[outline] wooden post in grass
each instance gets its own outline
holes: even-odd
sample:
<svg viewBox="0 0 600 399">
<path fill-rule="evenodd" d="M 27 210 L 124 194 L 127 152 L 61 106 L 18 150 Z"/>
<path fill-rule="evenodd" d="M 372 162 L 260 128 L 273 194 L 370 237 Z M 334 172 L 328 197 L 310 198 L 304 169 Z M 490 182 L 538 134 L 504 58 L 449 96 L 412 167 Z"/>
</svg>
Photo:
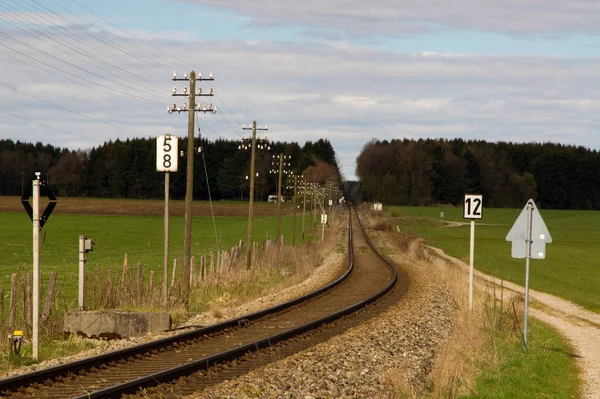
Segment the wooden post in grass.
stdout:
<svg viewBox="0 0 600 399">
<path fill-rule="evenodd" d="M 190 284 L 193 288 L 197 285 L 197 272 L 196 267 L 195 256 L 191 256 L 190 263 Z"/>
<path fill-rule="evenodd" d="M 148 295 L 150 298 L 150 302 L 153 302 L 154 284 L 155 275 L 155 271 L 153 270 L 151 270 L 150 275 L 148 287 Z"/>
<path fill-rule="evenodd" d="M 123 269 L 121 282 L 122 286 L 122 288 L 124 288 L 126 283 L 126 277 L 128 273 L 128 258 L 126 253 L 124 256 Z"/>
<path fill-rule="evenodd" d="M 210 259 L 211 273 L 212 277 L 214 278 L 216 274 L 215 273 L 215 261 L 213 252 L 211 251 L 210 255 Z"/>
<path fill-rule="evenodd" d="M 26 324 L 28 328 L 32 328 L 32 273 L 25 273 L 25 283 L 26 287 L 25 292 L 25 310 L 24 314 L 26 315 Z"/>
<path fill-rule="evenodd" d="M 112 269 L 109 269 L 107 272 L 107 305 L 111 304 L 114 302 L 113 293 L 113 286 Z"/>
<path fill-rule="evenodd" d="M 201 280 L 204 282 L 206 279 L 206 258 L 207 257 L 203 256 L 201 258 Z"/>
<path fill-rule="evenodd" d="M 173 267 L 171 283 L 171 288 L 173 288 L 175 283 L 175 279 L 177 266 L 177 259 L 174 259 L 174 263 Z"/>
<path fill-rule="evenodd" d="M 15 273 L 11 275 L 11 290 L 9 306 L 9 328 L 12 330 L 15 324 L 15 314 L 17 301 L 18 289 L 18 274 Z"/>
<path fill-rule="evenodd" d="M 5 308 L 5 292 L 3 287 L 0 291 L 0 316 L 4 316 Z"/>
<path fill-rule="evenodd" d="M 143 296 L 143 274 L 142 263 L 140 260 L 137 265 L 137 276 L 136 280 L 137 290 L 137 301 L 138 305 L 141 305 L 142 300 Z"/>
<path fill-rule="evenodd" d="M 47 290 L 47 293 L 42 314 L 42 322 L 46 322 L 49 318 L 52 310 L 52 306 L 54 294 L 54 290 L 56 279 L 56 272 L 52 271 L 50 274 Z"/>
</svg>

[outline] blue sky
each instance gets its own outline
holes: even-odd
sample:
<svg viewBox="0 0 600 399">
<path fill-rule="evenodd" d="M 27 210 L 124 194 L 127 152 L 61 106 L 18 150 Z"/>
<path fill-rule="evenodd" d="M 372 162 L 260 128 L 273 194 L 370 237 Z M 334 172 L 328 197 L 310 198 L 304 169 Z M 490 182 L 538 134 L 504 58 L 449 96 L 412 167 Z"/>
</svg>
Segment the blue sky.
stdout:
<svg viewBox="0 0 600 399">
<path fill-rule="evenodd" d="M 440 0 L 335 0 L 321 1 L 195 0 L 181 1 L 151 0 L 25 0 L 0 3 L 0 92 L 0 138 L 40 141 L 70 148 L 89 148 L 109 139 L 165 134 L 185 135 L 185 115 L 167 115 L 166 105 L 173 102 L 171 72 L 199 71 L 216 73 L 214 102 L 220 113 L 198 117 L 201 130 L 211 138 L 240 139 L 244 134 L 240 125 L 255 120 L 270 127 L 268 134 L 272 139 L 302 142 L 327 137 L 334 145 L 346 178 L 354 179 L 355 159 L 364 144 L 373 139 L 437 137 L 513 141 L 551 141 L 599 148 L 600 66 L 600 4 L 584 0 L 561 1 L 557 0 L 456 0 L 450 3 Z"/>
</svg>

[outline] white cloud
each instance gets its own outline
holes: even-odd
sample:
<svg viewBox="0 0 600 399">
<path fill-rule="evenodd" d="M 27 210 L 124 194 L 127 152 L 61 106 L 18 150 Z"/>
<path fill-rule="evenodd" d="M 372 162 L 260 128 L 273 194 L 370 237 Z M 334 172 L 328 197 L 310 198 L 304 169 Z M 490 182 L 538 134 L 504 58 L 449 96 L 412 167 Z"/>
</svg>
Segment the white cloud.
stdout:
<svg viewBox="0 0 600 399">
<path fill-rule="evenodd" d="M 416 138 L 434 137 L 521 141 L 559 141 L 600 148 L 600 137 L 596 134 L 600 127 L 600 92 L 593 83 L 600 79 L 600 58 L 520 57 L 422 53 L 408 54 L 388 52 L 348 42 L 302 43 L 213 41 L 164 40 L 156 34 L 147 33 L 151 44 L 169 53 L 172 58 L 149 47 L 125 57 L 116 46 L 91 41 L 97 64 L 84 63 L 70 53 L 62 54 L 47 43 L 28 38 L 26 43 L 62 58 L 68 58 L 72 65 L 62 64 L 25 46 L 7 42 L 9 46 L 59 68 L 60 72 L 3 48 L 2 52 L 23 60 L 25 64 L 2 56 L 0 64 L 5 76 L 4 83 L 109 124 L 103 124 L 60 109 L 0 86 L 0 109 L 73 133 L 62 133 L 0 114 L 0 138 L 48 142 L 59 146 L 90 147 L 111 139 L 172 133 L 186 135 L 187 115 L 167 115 L 166 104 L 184 101 L 170 96 L 173 85 L 185 87 L 170 80 L 174 68 L 181 73 L 194 67 L 198 71 L 215 73 L 219 82 L 202 82 L 202 88 L 214 88 L 217 96 L 203 101 L 213 101 L 221 111 L 216 115 L 198 115 L 203 133 L 211 137 L 239 138 L 247 134 L 240 127 L 255 120 L 268 126 L 270 139 L 300 142 L 324 137 L 331 140 L 342 162 L 345 175 L 351 178 L 354 172 L 354 159 L 369 139 Z M 103 86 L 94 85 L 80 78 L 96 82 Z"/>
<path fill-rule="evenodd" d="M 367 2 L 358 0 L 299 1 L 295 0 L 264 1 L 256 0 L 180 0 L 189 3 L 199 4 L 227 10 L 234 13 L 252 18 L 251 24 L 258 26 L 282 26 L 292 24 L 301 25 L 316 29 L 336 29 L 350 37 L 370 37 L 375 36 L 396 37 L 408 34 L 452 29 L 489 31 L 520 35 L 539 34 L 558 34 L 579 32 L 597 34 L 600 30 L 598 15 L 600 15 L 600 3 L 586 0 L 495 0 L 491 1 L 479 0 L 455 0 L 451 2 L 444 0 L 376 0 Z"/>
</svg>

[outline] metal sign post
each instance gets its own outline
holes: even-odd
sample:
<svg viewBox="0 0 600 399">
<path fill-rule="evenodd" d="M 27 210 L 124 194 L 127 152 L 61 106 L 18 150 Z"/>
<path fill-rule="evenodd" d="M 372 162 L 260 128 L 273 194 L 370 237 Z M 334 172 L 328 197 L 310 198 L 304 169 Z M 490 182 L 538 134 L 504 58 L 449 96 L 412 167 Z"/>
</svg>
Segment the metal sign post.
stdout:
<svg viewBox="0 0 600 399">
<path fill-rule="evenodd" d="M 86 254 L 91 251 L 93 251 L 94 242 L 85 235 L 79 235 L 79 285 L 78 302 L 80 310 L 85 310 L 86 306 L 85 302 L 86 292 L 85 294 L 86 286 Z"/>
<path fill-rule="evenodd" d="M 78 300 L 79 310 L 85 310 L 85 297 L 86 275 L 86 270 L 85 247 L 85 241 L 87 237 L 84 235 L 80 235 L 79 238 L 79 283 Z"/>
<path fill-rule="evenodd" d="M 475 219 L 482 219 L 483 203 L 482 195 L 472 195 L 466 194 L 464 198 L 463 217 L 466 219 L 471 219 L 470 224 L 470 235 L 469 278 L 469 310 L 472 311 L 473 305 L 474 283 L 474 248 L 475 226 Z"/>
<path fill-rule="evenodd" d="M 40 297 L 40 247 L 39 234 L 41 229 L 40 224 L 39 201 L 40 203 L 40 187 L 41 183 L 40 178 L 40 173 L 36 171 L 36 179 L 32 182 L 33 194 L 33 278 L 32 319 L 32 356 L 35 360 L 39 359 L 39 323 L 40 317 L 39 313 Z"/>
<path fill-rule="evenodd" d="M 169 198 L 170 172 L 177 172 L 178 168 L 178 136 L 165 135 L 157 137 L 157 162 L 156 166 L 158 172 L 164 172 L 165 199 L 164 220 L 164 245 L 163 268 L 162 300 L 164 308 L 168 306 L 168 262 L 169 258 L 168 254 L 169 250 Z"/>
<path fill-rule="evenodd" d="M 532 212 L 533 206 L 529 201 L 526 206 L 527 210 L 527 219 L 526 242 L 526 265 L 525 288 L 524 318 L 524 333 L 523 337 L 525 350 L 527 348 L 528 326 L 528 314 L 529 292 L 529 283 L 531 248 L 531 240 Z"/>
<path fill-rule="evenodd" d="M 545 259 L 545 243 L 552 243 L 552 238 L 533 200 L 531 198 L 523 209 L 505 239 L 512 243 L 511 254 L 513 258 L 526 258 L 525 292 L 523 344 L 527 350 L 528 329 L 529 280 L 530 268 L 530 259 Z"/>
<path fill-rule="evenodd" d="M 57 201 L 49 186 L 47 186 L 47 196 L 50 201 L 41 216 L 39 207 L 40 199 L 40 187 L 45 184 L 40 179 L 41 172 L 35 172 L 36 177 L 32 182 L 32 188 L 23 193 L 21 200 L 23 206 L 33 223 L 33 261 L 32 314 L 32 356 L 36 361 L 39 357 L 39 317 L 40 285 L 40 249 L 39 234 L 41 230 L 50 216 L 57 203 Z M 33 204 L 29 204 L 29 199 L 33 194 Z"/>
</svg>

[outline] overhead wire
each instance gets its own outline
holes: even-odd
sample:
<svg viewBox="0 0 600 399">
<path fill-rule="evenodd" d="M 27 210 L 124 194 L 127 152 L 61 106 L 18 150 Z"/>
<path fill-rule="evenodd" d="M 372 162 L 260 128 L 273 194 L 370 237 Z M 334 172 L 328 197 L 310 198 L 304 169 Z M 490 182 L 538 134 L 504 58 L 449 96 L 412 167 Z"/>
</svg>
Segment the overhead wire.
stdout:
<svg viewBox="0 0 600 399">
<path fill-rule="evenodd" d="M 93 59 L 93 65 L 106 70 L 105 66 L 113 70 L 120 72 L 122 74 L 116 76 L 121 79 L 127 76 L 130 72 L 108 61 L 109 58 L 136 69 L 140 66 L 129 61 L 129 57 L 118 57 L 95 43 L 96 41 L 104 43 L 109 47 L 118 50 L 118 48 L 114 46 L 100 35 L 84 28 L 74 21 L 59 14 L 48 14 L 53 12 L 48 8 L 43 6 L 30 8 L 23 2 L 19 2 L 19 6 L 37 15 L 36 18 L 32 18 L 14 8 L 7 5 L 2 9 L 12 11 L 19 20 L 21 25 L 25 25 L 29 29 L 35 32 L 39 35 L 47 35 L 48 39 L 81 55 Z M 67 26 L 75 28 L 89 38 L 84 39 L 79 37 L 68 28 L 59 24 L 51 25 L 54 21 L 49 17 L 50 15 L 54 18 L 61 21 Z M 75 42 L 80 43 L 106 56 L 100 57 L 79 46 Z M 67 42 L 61 41 L 55 33 L 57 31 L 61 32 L 66 37 L 73 40 Z M 142 84 L 151 85 L 162 91 L 163 87 L 157 84 L 152 85 L 152 81 L 143 80 Z M 53 31 L 42 27 L 45 25 L 43 21 L 54 27 Z M 148 68 L 148 71 L 155 73 L 158 77 L 162 76 Z M 46 41 L 45 38 L 36 35 L 37 38 Z M 6 19 L 10 17 L 6 15 L 2 18 Z M 25 32 L 29 33 L 26 29 Z"/>
<path fill-rule="evenodd" d="M 114 42 L 121 42 L 125 44 L 130 44 L 129 42 L 87 19 L 75 13 L 53 0 L 49 0 L 69 13 L 75 18 L 69 18 L 64 14 L 56 13 L 52 10 L 42 5 L 35 0 L 30 0 L 40 6 L 33 8 L 42 12 L 46 11 L 52 13 L 57 18 L 62 20 L 66 24 L 84 35 L 93 38 L 100 43 L 121 53 L 120 57 L 105 51 L 106 54 L 117 60 L 128 64 L 135 68 L 140 73 L 144 72 L 144 76 L 153 75 L 162 82 L 165 76 L 164 73 L 157 72 L 154 68 L 161 66 L 170 72 L 170 67 L 160 61 L 160 58 L 150 59 L 145 52 L 132 50 L 120 46 L 116 46 Z M 65 28 L 61 29 L 73 37 L 78 37 L 73 33 Z M 104 34 L 98 33 L 83 26 L 89 26 L 95 28 Z M 144 61 L 138 64 L 134 64 L 128 61 L 131 59 Z M 91 46 L 97 49 L 104 50 L 99 46 L 95 46 L 92 41 Z M 81 23 L 77 23 L 74 19 L 80 19 Z"/>
<path fill-rule="evenodd" d="M 86 82 L 113 92 L 118 93 L 125 96 L 130 98 L 140 100 L 149 103 L 164 105 L 164 104 L 157 101 L 153 101 L 143 97 L 116 89 L 108 86 L 74 74 L 31 56 L 23 52 L 6 45 L 0 42 L 0 46 L 10 50 L 30 59 L 36 62 L 68 75 L 72 77 Z M 0 35 L 5 36 L 12 38 L 12 36 L 6 34 L 0 31 Z M 21 62 L 23 61 L 18 58 L 9 56 L 9 57 Z M 28 45 L 26 46 L 33 47 Z M 26 63 L 30 65 L 32 64 Z"/>
<path fill-rule="evenodd" d="M 196 118 L 196 126 L 198 130 L 200 141 L 200 147 L 201 151 L 200 151 L 203 163 L 207 188 L 209 199 L 209 203 L 210 205 L 213 224 L 215 235 L 216 244 L 217 252 L 220 253 L 220 245 L 218 235 L 212 200 L 212 198 L 208 176 L 204 150 L 202 150 L 202 139 L 201 132 L 200 128 L 198 124 L 198 120 Z"/>
<path fill-rule="evenodd" d="M 2 110 L 0 110 L 0 112 L 25 121 L 41 126 L 45 127 L 49 129 L 63 133 L 69 135 L 94 141 L 98 141 L 97 140 L 90 137 L 77 134 L 58 128 L 56 128 L 46 124 L 34 121 L 28 118 L 17 115 L 8 111 Z"/>
<path fill-rule="evenodd" d="M 128 98 L 152 104 L 159 104 L 164 106 L 165 102 L 152 99 L 160 96 L 152 95 L 145 97 L 118 89 L 58 67 L 37 57 L 33 57 L 16 48 L 0 43 L 1 46 L 31 61 L 27 61 L 9 54 L 2 52 L 10 58 L 31 66 L 35 63 L 43 66 L 41 70 L 71 82 L 86 85 L 93 85 L 101 90 L 116 93 Z M 55 13 L 49 8 L 44 6 L 37 1 L 31 0 L 39 7 L 26 8 L 30 11 L 46 11 L 52 13 L 54 17 L 72 26 L 85 35 L 96 38 L 113 48 L 133 56 L 137 59 L 151 60 L 144 53 L 133 51 L 116 46 L 99 35 L 85 28 L 72 19 Z M 239 123 L 239 117 L 237 113 L 228 113 L 226 103 L 221 96 L 217 96 L 221 103 L 219 104 L 220 110 L 218 118 L 206 121 L 206 131 L 218 135 Z M 127 86 L 116 80 L 108 78 L 102 74 L 87 70 L 35 47 L 4 32 L 0 32 L 0 34 L 27 48 L 41 53 L 57 61 L 62 62 L 84 73 L 90 74 L 99 78 L 101 82 L 105 81 Z M 17 24 L 27 27 L 31 30 L 20 29 L 39 40 L 43 40 L 42 35 L 52 36 L 48 29 L 35 28 L 35 24 L 40 23 L 17 12 L 11 19 L 3 15 L 4 21 L 11 20 L 11 25 L 17 27 Z M 162 49 L 145 42 L 129 32 L 122 29 L 76 1 L 72 0 L 72 2 L 114 27 L 128 36 L 132 37 L 141 43 L 163 54 L 176 58 Z M 67 44 L 56 38 L 51 38 L 57 44 L 53 47 L 62 46 L 84 57 L 89 57 L 95 61 L 100 59 L 86 49 L 72 43 Z M 67 111 L 110 126 L 118 128 L 117 126 L 69 109 L 11 86 L 4 85 L 8 87 Z M 84 41 L 66 28 L 59 29 L 80 43 L 84 42 L 91 47 L 108 55 L 112 53 L 104 50 L 91 41 Z M 49 1 L 65 10 L 70 14 L 98 28 L 103 29 L 89 20 L 77 16 L 74 12 L 53 0 Z M 163 76 L 152 69 L 157 67 L 167 65 L 162 62 L 152 62 L 151 67 L 145 66 L 144 71 L 157 76 Z M 145 51 L 132 43 L 108 31 L 102 30 L 108 35 L 140 51 Z M 102 70 L 113 74 L 105 69 L 110 68 L 116 71 L 127 71 L 103 59 Z M 238 105 L 232 102 L 235 108 L 243 114 L 243 112 Z M 44 16 L 43 21 L 52 23 L 51 19 Z M 237 137 L 236 131 L 239 127 L 233 129 L 232 135 Z M 161 85 L 155 84 L 154 88 L 162 89 Z M 154 60 L 162 60 L 163 57 L 155 57 Z M 89 63 L 80 57 L 74 56 L 82 61 Z M 223 88 L 222 82 L 218 81 L 219 87 Z M 132 132 L 128 129 L 120 128 L 122 130 Z M 148 94 L 155 94 L 150 92 L 144 92 Z M 24 4 L 19 1 L 20 6 Z M 3 8 L 6 12 L 8 8 Z M 15 10 L 9 8 L 8 11 Z M 49 40 L 44 40 L 47 44 Z"/>
<path fill-rule="evenodd" d="M 63 110 L 100 123 L 131 133 L 149 136 L 142 133 L 136 132 L 113 124 L 108 122 L 103 121 L 85 114 L 67 108 L 63 106 L 50 101 L 19 89 L 2 82 L 0 82 L 0 85 L 18 92 L 30 97 L 34 98 L 38 100 Z"/>
</svg>

